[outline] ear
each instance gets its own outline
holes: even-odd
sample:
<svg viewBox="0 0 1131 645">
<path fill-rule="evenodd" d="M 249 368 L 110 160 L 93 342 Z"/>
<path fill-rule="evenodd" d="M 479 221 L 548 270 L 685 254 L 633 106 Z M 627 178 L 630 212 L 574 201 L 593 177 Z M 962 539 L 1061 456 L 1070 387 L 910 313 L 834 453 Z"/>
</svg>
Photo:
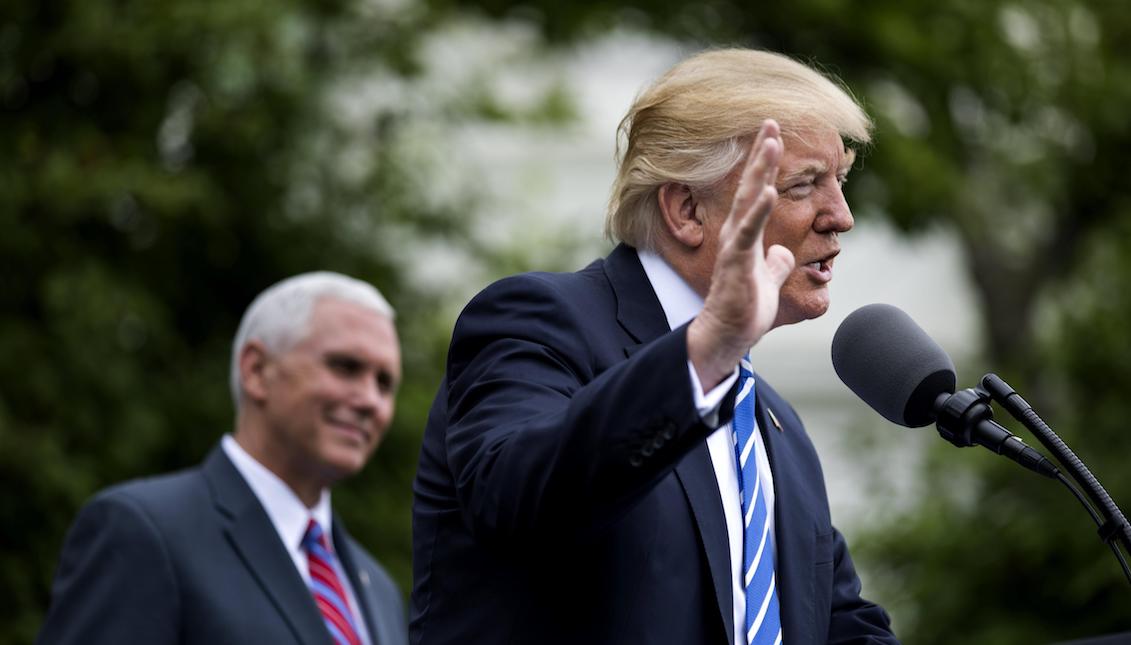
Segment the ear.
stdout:
<svg viewBox="0 0 1131 645">
<path fill-rule="evenodd" d="M 659 187 L 658 200 L 666 231 L 678 242 L 689 249 L 697 248 L 703 244 L 705 237 L 704 223 L 706 215 L 706 208 L 697 198 L 689 185 L 669 182 Z"/>
<path fill-rule="evenodd" d="M 259 404 L 267 398 L 267 374 L 270 363 L 270 357 L 266 349 L 260 341 L 252 340 L 245 344 L 239 353 L 240 396 Z"/>
</svg>

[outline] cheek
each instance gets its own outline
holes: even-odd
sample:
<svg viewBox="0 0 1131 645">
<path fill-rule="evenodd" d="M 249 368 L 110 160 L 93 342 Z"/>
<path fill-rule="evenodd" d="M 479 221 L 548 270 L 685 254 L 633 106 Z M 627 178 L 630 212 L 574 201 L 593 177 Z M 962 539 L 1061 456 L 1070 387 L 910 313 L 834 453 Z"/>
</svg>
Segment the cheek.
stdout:
<svg viewBox="0 0 1131 645">
<path fill-rule="evenodd" d="M 393 421 L 395 414 L 395 402 L 389 398 L 383 398 L 375 410 L 374 419 L 374 424 L 378 434 L 378 441 L 386 434 Z"/>
<path fill-rule="evenodd" d="M 283 412 L 296 420 L 302 419 L 304 423 L 316 423 L 324 417 L 333 406 L 335 398 L 331 389 L 320 384 L 310 383 L 299 391 L 295 391 L 289 399 L 286 408 Z"/>
<path fill-rule="evenodd" d="M 804 276 L 800 267 L 795 267 L 786 280 L 781 289 L 781 300 L 784 304 L 797 305 L 804 294 L 806 290 L 808 280 Z"/>
<path fill-rule="evenodd" d="M 764 242 L 766 249 L 774 244 L 778 244 L 796 253 L 811 228 L 812 220 L 805 212 L 801 204 L 784 203 L 779 200 L 779 204 L 771 215 L 766 225 L 764 236 Z"/>
</svg>

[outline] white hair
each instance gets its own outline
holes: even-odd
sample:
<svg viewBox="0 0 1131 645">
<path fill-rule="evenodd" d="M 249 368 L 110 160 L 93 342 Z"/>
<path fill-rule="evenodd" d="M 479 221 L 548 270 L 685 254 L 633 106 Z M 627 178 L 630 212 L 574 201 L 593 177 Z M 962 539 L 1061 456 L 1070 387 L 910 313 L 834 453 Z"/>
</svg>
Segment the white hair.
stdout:
<svg viewBox="0 0 1131 645">
<path fill-rule="evenodd" d="M 305 337 L 312 312 L 320 300 L 330 298 L 360 305 L 392 320 L 396 316 L 393 308 L 375 287 L 368 283 L 334 272 L 319 271 L 302 274 L 285 279 L 273 285 L 258 295 L 245 312 L 232 345 L 230 380 L 231 392 L 237 411 L 240 407 L 241 389 L 239 363 L 241 350 L 251 341 L 260 341 L 271 353 L 285 352 Z"/>
</svg>

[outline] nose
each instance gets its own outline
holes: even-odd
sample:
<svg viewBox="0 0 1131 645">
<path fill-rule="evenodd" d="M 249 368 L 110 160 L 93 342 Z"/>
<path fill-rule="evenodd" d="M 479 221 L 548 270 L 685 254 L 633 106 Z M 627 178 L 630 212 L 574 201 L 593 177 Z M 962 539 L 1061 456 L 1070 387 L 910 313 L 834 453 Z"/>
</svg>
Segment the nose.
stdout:
<svg viewBox="0 0 1131 645">
<path fill-rule="evenodd" d="M 393 406 L 393 396 L 375 378 L 363 380 L 355 391 L 355 395 L 352 402 L 355 412 L 362 416 L 374 418 L 380 426 L 386 425 L 392 416 Z"/>
<path fill-rule="evenodd" d="M 839 183 L 835 183 L 823 192 L 823 199 L 819 206 L 818 214 L 814 221 L 814 228 L 817 232 L 824 233 L 832 232 L 841 233 L 851 230 L 854 225 L 854 219 L 842 189 Z"/>
<path fill-rule="evenodd" d="M 352 406 L 357 412 L 368 416 L 372 416 L 377 412 L 381 405 L 382 396 L 379 386 L 374 379 L 366 378 L 362 379 L 358 379 L 353 390 L 353 395 L 350 402 Z"/>
</svg>

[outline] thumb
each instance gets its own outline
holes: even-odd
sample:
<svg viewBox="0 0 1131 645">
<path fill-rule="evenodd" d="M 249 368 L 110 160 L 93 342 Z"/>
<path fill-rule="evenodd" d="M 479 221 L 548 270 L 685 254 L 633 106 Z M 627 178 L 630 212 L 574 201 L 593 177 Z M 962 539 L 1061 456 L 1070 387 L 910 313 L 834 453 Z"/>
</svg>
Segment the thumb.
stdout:
<svg viewBox="0 0 1131 645">
<path fill-rule="evenodd" d="M 776 287 L 780 288 L 794 268 L 795 264 L 795 258 L 791 251 L 783 246 L 775 244 L 766 251 L 765 264 L 768 273 L 773 283 Z"/>
</svg>

